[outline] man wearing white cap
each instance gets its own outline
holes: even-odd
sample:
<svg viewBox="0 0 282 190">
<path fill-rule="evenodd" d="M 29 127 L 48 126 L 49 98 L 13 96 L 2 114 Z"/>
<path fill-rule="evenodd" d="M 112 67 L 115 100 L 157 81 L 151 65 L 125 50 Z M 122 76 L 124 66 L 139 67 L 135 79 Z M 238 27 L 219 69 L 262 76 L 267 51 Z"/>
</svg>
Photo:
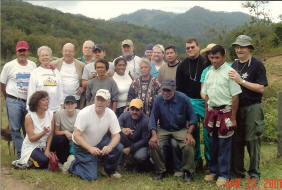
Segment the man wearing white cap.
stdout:
<svg viewBox="0 0 282 190">
<path fill-rule="evenodd" d="M 3 94 L 6 99 L 6 105 L 9 125 L 10 127 L 12 139 L 16 150 L 18 158 L 20 157 L 21 153 L 21 149 L 23 141 L 20 130 L 22 129 L 24 136 L 25 134 L 24 123 L 24 119 L 27 112 L 26 109 L 26 104 L 27 94 L 30 76 L 30 74 L 36 67 L 35 63 L 27 59 L 28 55 L 29 46 L 26 41 L 19 41 L 16 46 L 16 50 L 17 58 L 5 64 L 2 70 L 1 75 L 1 90 Z"/>
<path fill-rule="evenodd" d="M 110 95 L 109 90 L 101 89 L 97 91 L 95 98 L 95 104 L 90 105 L 81 110 L 78 115 L 74 127 L 73 140 L 74 144 L 73 144 L 75 155 L 75 160 L 72 155 L 68 159 L 66 165 L 70 164 L 69 172 L 82 178 L 83 179 L 92 180 L 96 180 L 98 171 L 97 162 L 98 157 L 103 157 L 105 162 L 104 163 L 104 170 L 107 175 L 111 177 L 119 178 L 122 176 L 117 172 L 118 160 L 120 160 L 122 155 L 123 146 L 119 144 L 120 138 L 119 132 L 121 131 L 118 120 L 114 112 L 107 107 L 110 103 Z M 111 138 L 107 134 L 108 130 L 111 134 Z"/>
<path fill-rule="evenodd" d="M 122 42 L 121 46 L 122 50 L 122 56 L 119 56 L 125 58 L 127 62 L 127 66 L 126 69 L 125 74 L 129 74 L 130 75 L 132 79 L 136 78 L 140 72 L 140 68 L 139 65 L 141 61 L 141 59 L 140 57 L 135 55 L 134 52 L 134 46 L 132 40 L 128 39 L 127 39 L 123 41 Z M 110 68 L 113 70 L 114 66 L 112 64 Z M 115 61 L 114 59 L 113 64 Z"/>
</svg>

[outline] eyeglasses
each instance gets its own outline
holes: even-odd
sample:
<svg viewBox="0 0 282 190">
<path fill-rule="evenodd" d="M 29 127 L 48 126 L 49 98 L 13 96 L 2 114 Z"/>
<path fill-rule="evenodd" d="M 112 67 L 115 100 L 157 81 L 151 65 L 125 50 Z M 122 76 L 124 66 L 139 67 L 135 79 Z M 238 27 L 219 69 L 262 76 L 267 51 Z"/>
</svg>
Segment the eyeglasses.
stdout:
<svg viewBox="0 0 282 190">
<path fill-rule="evenodd" d="M 19 49 L 18 52 L 26 52 L 28 50 L 24 49 Z"/>
<path fill-rule="evenodd" d="M 195 48 L 195 46 L 189 46 L 191 47 L 186 47 L 186 50 L 190 50 L 191 48 L 191 50 Z"/>
<path fill-rule="evenodd" d="M 133 111 L 139 112 L 141 110 L 135 107 L 130 107 L 130 110 Z"/>
</svg>

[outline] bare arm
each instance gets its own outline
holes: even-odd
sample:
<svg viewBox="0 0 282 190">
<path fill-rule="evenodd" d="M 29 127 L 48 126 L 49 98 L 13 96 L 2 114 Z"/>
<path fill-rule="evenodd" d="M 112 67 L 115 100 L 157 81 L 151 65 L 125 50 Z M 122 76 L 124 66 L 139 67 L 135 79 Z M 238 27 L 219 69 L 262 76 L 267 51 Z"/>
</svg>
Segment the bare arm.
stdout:
<svg viewBox="0 0 282 190">
<path fill-rule="evenodd" d="M 49 126 L 44 127 L 44 130 L 37 134 L 34 133 L 34 129 L 33 122 L 29 114 L 27 117 L 26 115 L 25 122 L 25 129 L 29 139 L 31 142 L 35 142 L 39 140 L 41 138 L 51 130 L 49 127 Z"/>
<path fill-rule="evenodd" d="M 85 90 L 86 89 L 88 81 L 89 80 L 82 79 L 82 86 Z"/>
<path fill-rule="evenodd" d="M 6 84 L 2 83 L 1 84 L 1 91 L 5 98 L 6 98 Z"/>
<path fill-rule="evenodd" d="M 206 95 L 202 93 L 203 85 L 203 83 L 201 83 L 201 88 L 200 95 L 203 100 L 205 100 L 205 97 Z"/>
<path fill-rule="evenodd" d="M 51 130 L 49 135 L 47 139 L 47 143 L 46 147 L 45 152 L 44 154 L 48 157 L 50 157 L 50 149 L 52 141 L 54 130 L 55 123 L 54 114 L 52 119 L 51 126 Z"/>
<path fill-rule="evenodd" d="M 259 84 L 255 83 L 253 83 L 243 80 L 240 75 L 239 75 L 237 71 L 233 70 L 232 69 L 229 73 L 229 77 L 235 81 L 242 86 L 252 91 L 263 94 L 265 88 L 264 85 Z"/>
<path fill-rule="evenodd" d="M 55 135 L 64 135 L 68 138 L 67 139 L 71 141 L 72 139 L 72 135 L 69 131 L 65 130 L 61 130 L 61 127 L 56 125 L 55 126 Z"/>
<path fill-rule="evenodd" d="M 234 95 L 236 96 L 232 96 L 232 114 L 231 119 L 233 126 L 236 126 L 236 116 L 238 108 L 239 102 L 239 95 Z"/>
<path fill-rule="evenodd" d="M 117 106 L 117 102 L 113 102 L 112 106 L 112 110 L 116 113 Z"/>
</svg>

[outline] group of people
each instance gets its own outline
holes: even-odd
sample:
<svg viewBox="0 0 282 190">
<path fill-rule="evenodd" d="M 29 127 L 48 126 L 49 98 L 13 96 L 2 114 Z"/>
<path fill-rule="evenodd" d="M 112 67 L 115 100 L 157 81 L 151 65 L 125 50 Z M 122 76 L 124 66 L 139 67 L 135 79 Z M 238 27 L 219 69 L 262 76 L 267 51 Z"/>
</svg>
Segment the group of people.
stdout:
<svg viewBox="0 0 282 190">
<path fill-rule="evenodd" d="M 83 56 L 78 59 L 74 59 L 75 49 L 74 44 L 66 43 L 62 49 L 63 57 L 52 61 L 52 50 L 47 46 L 39 47 L 37 53 L 40 64 L 37 68 L 35 63 L 27 59 L 29 47 L 27 41 L 19 41 L 16 46 L 17 58 L 5 64 L 1 73 L 1 90 L 6 99 L 7 114 L 13 141 L 17 152 L 18 160 L 13 161 L 12 165 L 17 168 L 27 168 L 33 166 L 40 168 L 48 168 L 57 159 L 62 170 L 88 180 L 96 180 L 98 176 L 98 163 L 103 163 L 102 174 L 111 177 L 121 178 L 118 168 L 134 165 L 140 170 L 155 167 L 156 175 L 153 180 L 162 180 L 171 170 L 175 177 L 183 177 L 185 182 L 192 183 L 196 169 L 204 167 L 200 146 L 200 127 L 203 127 L 205 167 L 205 181 L 209 182 L 216 181 L 217 186 L 224 186 L 229 178 L 245 178 L 244 157 L 244 146 L 246 145 L 250 158 L 249 177 L 259 181 L 260 139 L 264 125 L 264 117 L 261 100 L 267 81 L 265 68 L 262 62 L 252 56 L 253 45 L 249 36 L 239 35 L 233 45 L 238 58 L 232 64 L 226 63 L 226 50 L 221 45 L 211 44 L 201 50 L 197 40 L 189 37 L 185 43 L 187 58 L 182 61 L 178 59 L 176 47 L 172 45 L 165 48 L 160 44 L 146 46 L 143 58 L 135 56 L 133 41 L 128 38 L 121 43 L 122 55 L 110 62 L 105 59 L 106 52 L 103 46 L 90 40 L 83 42 Z M 23 141 L 21 129 L 25 137 Z"/>
</svg>

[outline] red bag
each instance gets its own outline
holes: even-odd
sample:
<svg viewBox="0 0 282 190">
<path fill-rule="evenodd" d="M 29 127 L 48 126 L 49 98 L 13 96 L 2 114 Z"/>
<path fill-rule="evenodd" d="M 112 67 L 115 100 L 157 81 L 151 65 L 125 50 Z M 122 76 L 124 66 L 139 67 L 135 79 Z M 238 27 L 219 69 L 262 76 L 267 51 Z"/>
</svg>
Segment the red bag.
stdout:
<svg viewBox="0 0 282 190">
<path fill-rule="evenodd" d="M 50 152 L 51 156 L 49 158 L 49 168 L 51 171 L 55 171 L 59 170 L 58 163 L 58 159 L 55 153 L 54 152 Z"/>
</svg>

